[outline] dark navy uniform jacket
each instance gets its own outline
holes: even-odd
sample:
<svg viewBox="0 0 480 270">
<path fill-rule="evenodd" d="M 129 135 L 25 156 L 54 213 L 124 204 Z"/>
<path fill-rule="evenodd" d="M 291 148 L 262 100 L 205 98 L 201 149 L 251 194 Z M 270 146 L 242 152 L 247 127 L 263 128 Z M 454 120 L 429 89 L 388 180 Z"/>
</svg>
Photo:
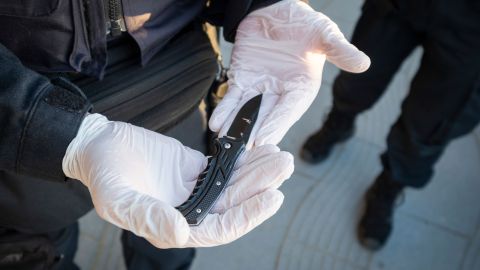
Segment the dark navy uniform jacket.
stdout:
<svg viewBox="0 0 480 270">
<path fill-rule="evenodd" d="M 0 1 L 0 227 L 16 229 L 25 232 L 40 233 L 59 229 L 72 223 L 92 207 L 88 192 L 79 181 L 66 181 L 61 167 L 64 154 L 68 145 L 75 136 L 85 115 L 91 108 L 91 104 L 79 88 L 63 78 L 51 80 L 39 74 L 53 72 L 75 72 L 99 78 L 104 74 L 107 59 L 106 14 L 103 0 L 26 0 L 22 1 Z M 276 2 L 271 0 L 212 0 L 208 4 L 203 0 L 121 0 L 126 28 L 137 44 L 141 55 L 141 61 L 144 65 L 176 34 L 193 20 L 200 17 L 216 25 L 223 26 L 225 38 L 233 42 L 237 25 L 252 10 Z M 29 187 L 30 183 L 35 183 L 36 191 Z M 54 181 L 62 185 L 48 185 Z M 56 191 L 45 190 L 50 187 Z M 29 182 L 23 179 L 29 177 Z"/>
</svg>

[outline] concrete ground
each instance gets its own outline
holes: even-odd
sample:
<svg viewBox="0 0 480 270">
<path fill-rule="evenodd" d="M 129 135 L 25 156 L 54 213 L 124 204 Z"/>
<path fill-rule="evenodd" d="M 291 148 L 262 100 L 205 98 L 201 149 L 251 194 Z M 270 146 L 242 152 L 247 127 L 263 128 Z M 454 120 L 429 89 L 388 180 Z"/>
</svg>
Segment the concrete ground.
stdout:
<svg viewBox="0 0 480 270">
<path fill-rule="evenodd" d="M 295 154 L 295 174 L 281 188 L 285 195 L 285 203 L 276 215 L 249 234 L 234 243 L 220 247 L 199 249 L 192 270 L 221 270 L 254 269 L 259 270 L 282 269 L 302 270 L 313 269 L 340 270 L 382 269 L 391 270 L 416 269 L 457 270 L 480 270 L 480 129 L 452 143 L 436 166 L 436 173 L 430 185 L 422 190 L 407 190 L 405 203 L 400 206 L 395 217 L 394 233 L 388 243 L 380 252 L 372 253 L 360 247 L 355 238 L 355 226 L 362 208 L 361 196 L 381 169 L 378 156 L 385 148 L 385 138 L 389 128 L 400 112 L 400 103 L 405 96 L 411 79 L 418 66 L 421 50 L 417 50 L 405 62 L 380 101 L 369 111 L 361 115 L 357 121 L 357 130 L 354 138 L 335 148 L 330 158 L 321 165 L 313 166 L 302 162 L 298 157 L 299 148 L 308 135 L 320 127 L 331 105 L 331 85 L 338 70 L 330 64 L 325 65 L 324 80 L 317 99 L 305 115 L 290 131 L 280 147 Z M 81 236 L 76 261 L 85 270 L 125 269 L 119 240 L 120 230 L 100 220 L 92 211 L 80 221 Z M 332 18 L 349 37 L 361 8 L 362 0 L 314 0 L 310 4 Z M 222 46 L 227 52 L 229 46 Z"/>
</svg>

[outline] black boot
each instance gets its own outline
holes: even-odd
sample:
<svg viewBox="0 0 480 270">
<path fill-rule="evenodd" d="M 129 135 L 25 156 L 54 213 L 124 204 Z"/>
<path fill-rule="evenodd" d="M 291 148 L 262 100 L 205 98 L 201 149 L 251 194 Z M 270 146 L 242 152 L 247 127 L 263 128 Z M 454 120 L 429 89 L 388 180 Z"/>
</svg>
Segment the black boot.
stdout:
<svg viewBox="0 0 480 270">
<path fill-rule="evenodd" d="M 397 198 L 402 197 L 403 193 L 404 185 L 391 179 L 386 172 L 382 172 L 377 178 L 372 186 L 368 190 L 365 195 L 366 205 L 365 211 L 358 225 L 358 235 L 360 243 L 367 248 L 371 250 L 378 250 L 385 244 L 391 232 L 394 209 L 396 205 Z"/>
<path fill-rule="evenodd" d="M 300 155 L 303 160 L 310 163 L 318 163 L 327 158 L 331 150 L 335 144 L 342 142 L 350 138 L 354 132 L 354 116 L 346 115 L 339 112 L 334 109 L 328 114 L 328 117 L 321 129 L 309 137 L 302 147 Z"/>
</svg>

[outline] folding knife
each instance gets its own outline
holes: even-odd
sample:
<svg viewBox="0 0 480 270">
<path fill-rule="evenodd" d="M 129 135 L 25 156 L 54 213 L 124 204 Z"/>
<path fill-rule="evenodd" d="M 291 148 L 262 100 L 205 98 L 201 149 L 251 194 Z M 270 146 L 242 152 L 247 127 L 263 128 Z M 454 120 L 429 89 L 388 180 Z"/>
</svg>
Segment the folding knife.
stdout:
<svg viewBox="0 0 480 270">
<path fill-rule="evenodd" d="M 224 137 L 214 139 L 215 152 L 212 156 L 208 158 L 208 164 L 204 171 L 200 174 L 192 193 L 187 200 L 177 208 L 183 215 L 191 226 L 195 226 L 199 225 L 209 212 L 227 185 L 231 177 L 236 162 L 242 152 L 244 151 L 259 112 L 262 98 L 262 95 L 257 95 L 245 103 L 239 111 L 227 133 Z"/>
</svg>

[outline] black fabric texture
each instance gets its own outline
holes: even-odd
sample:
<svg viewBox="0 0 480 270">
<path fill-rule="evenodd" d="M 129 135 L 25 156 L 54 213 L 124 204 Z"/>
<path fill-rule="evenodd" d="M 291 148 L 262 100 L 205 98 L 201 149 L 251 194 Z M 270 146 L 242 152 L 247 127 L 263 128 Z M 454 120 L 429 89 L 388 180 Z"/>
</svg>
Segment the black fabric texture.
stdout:
<svg viewBox="0 0 480 270">
<path fill-rule="evenodd" d="M 9 234 L 0 235 L 0 269 L 22 270 L 23 269 L 40 270 L 51 269 L 54 263 L 55 255 L 55 250 L 53 244 L 48 238 L 39 236 L 34 236 L 11 233 Z"/>
<path fill-rule="evenodd" d="M 177 34 L 200 14 L 205 5 L 205 1 L 193 0 L 165 0 L 161 1 L 139 0 L 122 0 L 124 16 L 133 18 L 132 29 L 128 32 L 136 41 L 141 53 L 142 64 L 146 64 L 158 52 Z M 148 14 L 148 20 L 144 19 L 144 14 Z M 127 30 L 128 28 L 128 17 L 127 20 Z"/>
<path fill-rule="evenodd" d="M 111 60 L 104 79 L 100 81 L 85 77 L 78 77 L 72 79 L 75 84 L 79 85 L 94 105 L 93 111 L 106 115 L 111 120 L 124 121 L 153 130 L 161 132 L 165 131 L 180 121 L 195 109 L 207 92 L 214 79 L 217 69 L 216 57 L 206 34 L 197 25 L 192 25 L 173 38 L 167 46 L 158 54 L 153 57 L 147 66 L 142 67 L 139 56 L 139 52 L 133 40 L 127 36 L 120 42 L 109 47 L 109 59 Z"/>
<path fill-rule="evenodd" d="M 21 142 L 18 151 L 17 172 L 21 174 L 55 180 L 64 180 L 65 176 L 62 169 L 62 162 L 65 151 L 70 143 L 76 135 L 79 127 L 87 111 L 91 109 L 91 105 L 81 91 L 72 84 L 64 80 L 59 79 L 51 82 L 56 84 L 49 86 L 38 101 L 34 103 L 26 122 L 22 133 Z M 54 137 L 55 143 L 50 143 Z"/>
<path fill-rule="evenodd" d="M 480 55 L 477 50 L 480 46 L 480 6 L 472 1 L 465 0 L 454 2 L 446 1 L 397 1 L 389 7 L 379 4 L 379 0 L 370 0 L 365 3 L 362 14 L 355 28 L 352 40 L 353 44 L 370 56 L 372 63 L 369 70 L 361 74 L 342 72 L 336 79 L 333 86 L 334 106 L 337 110 L 353 116 L 371 107 L 381 96 L 403 61 L 419 45 L 424 49 L 420 66 L 411 84 L 409 93 L 402 105 L 402 113 L 391 129 L 387 139 L 387 151 L 381 156 L 384 169 L 396 180 L 410 187 L 423 187 L 433 175 L 433 167 L 450 141 L 471 131 L 480 120 Z"/>
<path fill-rule="evenodd" d="M 195 256 L 195 248 L 171 249 L 157 249 L 142 237 L 139 237 L 132 233 L 124 230 L 121 237 L 124 259 L 128 269 L 159 270 L 188 270 Z"/>
<path fill-rule="evenodd" d="M 46 0 L 36 0 L 34 1 L 23 1 L 21 6 L 11 2 L 0 5 L 0 42 L 17 56 L 24 65 L 38 72 L 81 72 L 94 76 L 100 76 L 106 63 L 105 40 L 105 21 L 102 13 L 95 14 L 92 10 L 103 10 L 101 5 L 102 1 L 72 1 Z M 102 33 L 100 43 L 98 39 L 98 32 Z M 89 3 L 83 6 L 82 2 Z"/>
<path fill-rule="evenodd" d="M 79 232 L 78 223 L 74 223 L 66 228 L 59 230 L 43 234 L 30 234 L 24 233 L 11 229 L 0 228 L 0 269 L 19 270 L 80 270 L 73 261 L 75 253 L 77 249 Z"/>
</svg>

